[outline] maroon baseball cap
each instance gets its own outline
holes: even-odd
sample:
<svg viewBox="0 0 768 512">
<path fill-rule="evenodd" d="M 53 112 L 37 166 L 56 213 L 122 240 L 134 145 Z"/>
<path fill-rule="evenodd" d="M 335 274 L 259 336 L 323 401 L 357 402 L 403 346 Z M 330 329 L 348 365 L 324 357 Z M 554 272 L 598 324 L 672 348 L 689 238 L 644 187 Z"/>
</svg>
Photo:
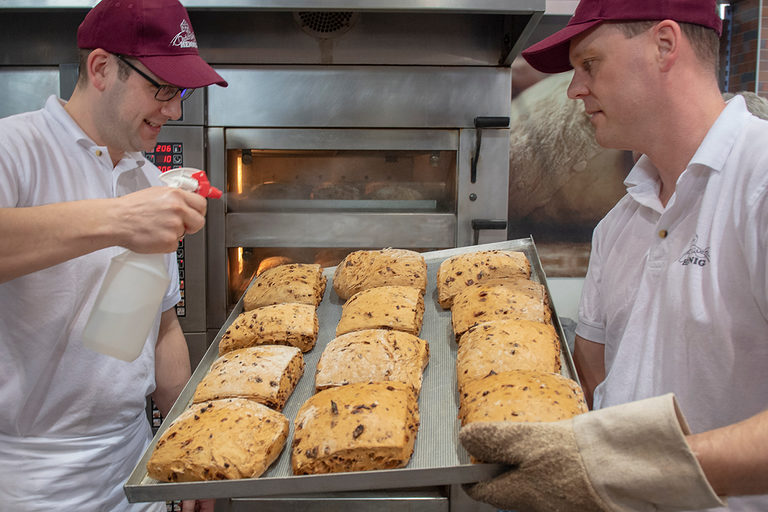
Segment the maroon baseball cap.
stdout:
<svg viewBox="0 0 768 512">
<path fill-rule="evenodd" d="M 711 28 L 717 32 L 718 36 L 722 34 L 722 21 L 718 15 L 715 0 L 581 0 L 566 27 L 524 50 L 522 54 L 526 61 L 537 70 L 547 73 L 558 73 L 572 69 L 569 58 L 570 40 L 605 21 L 646 21 L 670 19 L 679 22 L 695 24 Z"/>
<path fill-rule="evenodd" d="M 178 0 L 102 0 L 87 15 L 77 30 L 78 48 L 91 49 L 101 48 L 111 53 L 134 57 L 161 79 L 175 86 L 186 88 L 196 88 L 215 84 L 226 87 L 227 83 L 218 73 L 199 56 L 196 39 L 186 10 Z"/>
</svg>

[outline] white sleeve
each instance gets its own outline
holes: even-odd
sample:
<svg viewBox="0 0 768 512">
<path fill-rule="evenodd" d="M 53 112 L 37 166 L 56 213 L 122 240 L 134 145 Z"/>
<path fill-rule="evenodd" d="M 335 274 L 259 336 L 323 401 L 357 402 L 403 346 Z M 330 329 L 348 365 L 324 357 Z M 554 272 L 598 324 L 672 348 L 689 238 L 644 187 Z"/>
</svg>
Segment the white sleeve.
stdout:
<svg viewBox="0 0 768 512">
<path fill-rule="evenodd" d="M 765 180 L 761 187 L 755 190 L 748 201 L 747 218 L 745 224 L 747 228 L 744 240 L 744 250 L 751 280 L 752 294 L 764 317 L 768 319 L 768 260 L 765 256 L 768 252 L 768 180 Z"/>
<path fill-rule="evenodd" d="M 580 301 L 577 326 L 575 332 L 580 337 L 593 342 L 605 344 L 605 315 L 602 305 L 600 293 L 600 284 L 602 267 L 600 238 L 602 222 L 595 229 L 593 233 L 592 245 L 588 268 L 583 287 Z"/>
</svg>

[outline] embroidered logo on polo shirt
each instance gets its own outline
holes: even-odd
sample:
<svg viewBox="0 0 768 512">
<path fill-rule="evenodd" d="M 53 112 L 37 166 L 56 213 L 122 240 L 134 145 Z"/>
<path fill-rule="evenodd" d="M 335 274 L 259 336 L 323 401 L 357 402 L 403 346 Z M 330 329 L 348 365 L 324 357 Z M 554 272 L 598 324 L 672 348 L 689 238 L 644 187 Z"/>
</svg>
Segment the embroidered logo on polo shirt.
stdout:
<svg viewBox="0 0 768 512">
<path fill-rule="evenodd" d="M 696 265 L 702 267 L 706 266 L 710 260 L 710 247 L 702 248 L 697 245 L 698 235 L 695 235 L 688 250 L 684 253 L 678 261 L 684 266 L 687 265 Z"/>
<path fill-rule="evenodd" d="M 197 48 L 198 46 L 193 32 L 187 20 L 183 20 L 180 24 L 180 32 L 171 40 L 170 45 L 173 46 L 177 46 L 181 48 Z"/>
</svg>

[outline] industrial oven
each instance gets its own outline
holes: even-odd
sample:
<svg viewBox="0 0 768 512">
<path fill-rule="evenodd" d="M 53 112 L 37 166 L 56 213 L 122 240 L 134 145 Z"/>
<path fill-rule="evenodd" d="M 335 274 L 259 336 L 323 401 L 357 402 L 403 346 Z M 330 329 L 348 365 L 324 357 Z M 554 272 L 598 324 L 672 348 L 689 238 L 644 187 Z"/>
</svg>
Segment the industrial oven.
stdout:
<svg viewBox="0 0 768 512">
<path fill-rule="evenodd" d="M 543 12 L 543 1 L 477 2 L 365 2 L 345 1 L 328 2 L 326 11 L 308 11 L 309 1 L 279 8 L 266 1 L 258 8 L 239 11 L 237 18 L 225 12 L 207 12 L 200 23 L 193 17 L 194 26 L 201 24 L 215 47 L 200 50 L 230 84 L 228 88 L 209 88 L 206 109 L 207 169 L 213 184 L 226 191 L 225 200 L 210 202 L 207 224 L 207 323 L 212 338 L 252 278 L 269 266 L 290 261 L 334 266 L 351 250 L 392 246 L 424 251 L 506 240 L 511 64 Z"/>
</svg>

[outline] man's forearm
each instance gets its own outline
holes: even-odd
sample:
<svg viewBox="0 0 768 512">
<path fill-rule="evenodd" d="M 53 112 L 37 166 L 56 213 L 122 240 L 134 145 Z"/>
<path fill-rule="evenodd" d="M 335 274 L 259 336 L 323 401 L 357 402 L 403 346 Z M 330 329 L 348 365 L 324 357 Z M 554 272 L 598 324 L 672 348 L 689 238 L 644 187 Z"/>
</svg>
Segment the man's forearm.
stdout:
<svg viewBox="0 0 768 512">
<path fill-rule="evenodd" d="M 163 416 L 167 415 L 182 389 L 189 379 L 191 374 L 191 370 L 188 349 L 181 327 L 176 316 L 175 307 L 162 313 L 161 325 L 155 352 L 156 356 L 155 366 L 156 382 L 156 390 L 151 396 Z"/>
<path fill-rule="evenodd" d="M 587 340 L 576 335 L 574 350 L 574 362 L 589 408 L 592 409 L 593 403 L 593 395 L 595 387 L 604 380 L 605 376 L 604 353 L 604 345 Z"/>
<path fill-rule="evenodd" d="M 768 494 L 768 411 L 764 411 L 744 421 L 714 430 L 687 436 L 687 440 L 714 490 L 721 496 L 733 496 L 757 494 Z"/>
<path fill-rule="evenodd" d="M 53 204 L 34 207 L 0 209 L 0 240 L 4 240 L 0 247 L 0 283 L 46 268 L 111 245 L 113 241 L 104 224 L 104 210 L 109 201 L 97 199 Z"/>
</svg>

